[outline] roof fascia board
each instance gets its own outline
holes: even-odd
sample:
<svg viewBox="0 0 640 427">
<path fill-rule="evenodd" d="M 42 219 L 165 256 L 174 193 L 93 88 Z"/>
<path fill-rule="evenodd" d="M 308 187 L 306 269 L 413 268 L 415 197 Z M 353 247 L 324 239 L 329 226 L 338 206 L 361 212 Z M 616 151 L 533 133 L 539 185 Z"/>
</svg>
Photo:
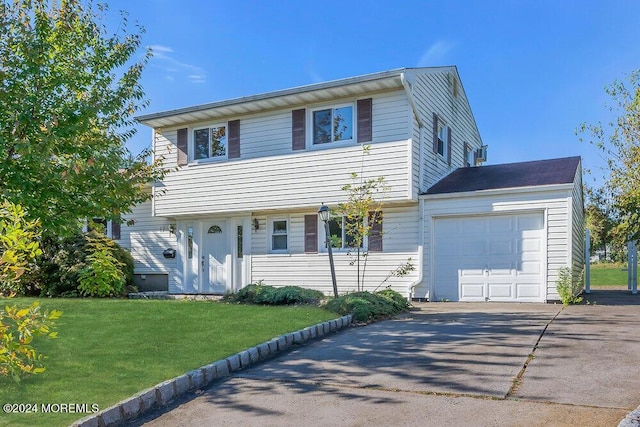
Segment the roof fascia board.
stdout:
<svg viewBox="0 0 640 427">
<path fill-rule="evenodd" d="M 320 91 L 333 88 L 352 85 L 380 80 L 399 78 L 404 69 L 393 70 L 325 82 L 276 91 L 266 93 L 231 99 L 193 106 L 144 115 L 134 117 L 139 123 L 147 124 L 155 120 L 178 115 L 204 111 L 224 107 L 283 97 L 310 92 Z"/>
<path fill-rule="evenodd" d="M 565 191 L 572 191 L 574 184 L 572 183 L 564 183 L 562 184 L 555 184 L 535 186 L 503 188 L 499 189 L 481 190 L 462 192 L 435 194 L 421 194 L 419 197 L 431 200 L 453 199 L 457 198 L 493 196 L 503 194 L 522 194 L 542 192 Z"/>
</svg>

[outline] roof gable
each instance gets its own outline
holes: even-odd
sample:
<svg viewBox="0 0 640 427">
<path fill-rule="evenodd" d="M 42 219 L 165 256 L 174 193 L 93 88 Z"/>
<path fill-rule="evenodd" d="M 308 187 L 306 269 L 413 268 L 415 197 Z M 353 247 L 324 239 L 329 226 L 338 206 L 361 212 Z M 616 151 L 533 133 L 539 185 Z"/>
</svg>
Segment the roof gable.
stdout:
<svg viewBox="0 0 640 427">
<path fill-rule="evenodd" d="M 460 168 L 445 177 L 430 188 L 423 194 L 440 194 L 511 188 L 573 183 L 581 161 L 580 157 L 563 158 L 484 166 Z"/>
</svg>

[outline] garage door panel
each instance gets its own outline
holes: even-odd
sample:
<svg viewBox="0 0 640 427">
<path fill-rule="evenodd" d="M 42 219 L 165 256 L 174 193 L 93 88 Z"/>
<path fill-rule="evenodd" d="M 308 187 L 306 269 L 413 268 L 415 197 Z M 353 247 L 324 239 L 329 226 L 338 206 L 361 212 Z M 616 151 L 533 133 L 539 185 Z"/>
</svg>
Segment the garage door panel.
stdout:
<svg viewBox="0 0 640 427">
<path fill-rule="evenodd" d="M 488 291 L 489 299 L 509 299 L 509 300 L 513 299 L 513 288 L 512 283 L 500 284 L 490 283 L 488 286 Z"/>
<path fill-rule="evenodd" d="M 481 283 L 466 283 L 461 286 L 460 293 L 460 299 L 475 300 L 480 300 L 484 301 L 485 299 L 484 291 L 485 287 L 484 283 L 480 282 Z"/>
<path fill-rule="evenodd" d="M 515 245 L 513 240 L 509 239 L 510 240 L 493 240 L 489 241 L 488 248 L 488 253 L 491 255 L 510 255 L 514 253 L 516 249 Z"/>
<path fill-rule="evenodd" d="M 520 269 L 517 270 L 517 275 L 540 275 L 542 272 L 542 263 L 536 260 L 531 261 L 524 261 L 520 263 Z"/>
<path fill-rule="evenodd" d="M 522 215 L 517 217 L 517 230 L 543 230 L 543 219 L 542 215 L 533 215 Z"/>
<path fill-rule="evenodd" d="M 541 291 L 542 287 L 538 283 L 526 284 L 516 284 L 516 295 L 517 299 L 529 299 L 537 301 L 541 300 Z"/>
<path fill-rule="evenodd" d="M 544 216 L 540 213 L 519 215 L 493 215 L 481 217 L 435 219 L 434 275 L 436 279 L 434 293 L 436 299 L 459 299 L 465 301 L 491 300 L 496 301 L 543 301 L 544 277 Z M 445 230 L 456 230 L 456 233 L 444 233 Z"/>
<path fill-rule="evenodd" d="M 487 228 L 489 232 L 494 233 L 499 232 L 510 231 L 514 229 L 514 223 L 512 218 L 506 217 L 487 217 L 486 222 L 487 220 Z"/>
</svg>

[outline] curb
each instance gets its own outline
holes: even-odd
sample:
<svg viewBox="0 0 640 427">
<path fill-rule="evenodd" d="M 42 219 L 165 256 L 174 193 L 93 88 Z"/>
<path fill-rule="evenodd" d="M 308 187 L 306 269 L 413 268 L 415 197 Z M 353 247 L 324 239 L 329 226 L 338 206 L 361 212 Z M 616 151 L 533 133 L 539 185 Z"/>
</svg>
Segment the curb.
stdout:
<svg viewBox="0 0 640 427">
<path fill-rule="evenodd" d="M 618 427 L 639 427 L 640 425 L 640 405 L 636 410 L 632 411 L 619 423 Z"/>
<path fill-rule="evenodd" d="M 235 372 L 271 358 L 280 353 L 300 344 L 321 337 L 349 326 L 353 320 L 350 314 L 336 319 L 317 324 L 300 330 L 277 337 L 256 346 L 188 372 L 175 378 L 157 384 L 94 414 L 89 415 L 74 422 L 71 427 L 103 427 L 121 424 L 138 417 L 151 410 L 167 405 L 176 398 L 187 393 L 207 386 L 217 380 L 228 377 Z"/>
</svg>

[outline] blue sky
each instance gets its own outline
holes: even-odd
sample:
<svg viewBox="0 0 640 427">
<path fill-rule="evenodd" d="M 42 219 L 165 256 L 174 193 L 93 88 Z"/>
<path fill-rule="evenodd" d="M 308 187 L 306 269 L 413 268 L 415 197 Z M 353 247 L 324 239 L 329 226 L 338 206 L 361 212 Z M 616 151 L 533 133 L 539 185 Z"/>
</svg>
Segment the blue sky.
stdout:
<svg viewBox="0 0 640 427">
<path fill-rule="evenodd" d="M 608 122 L 611 117 L 604 88 L 616 79 L 623 79 L 640 64 L 640 2 L 635 0 L 501 0 L 402 0 L 390 1 L 308 0 L 232 1 L 204 0 L 107 0 L 115 24 L 118 10 L 127 10 L 130 19 L 145 27 L 144 44 L 153 47 L 155 54 L 145 71 L 142 82 L 150 103 L 144 114 L 403 67 L 456 65 L 458 69 L 484 143 L 488 145 L 488 164 L 493 164 L 578 155 L 583 157 L 585 166 L 600 175 L 599 169 L 604 163 L 595 149 L 588 144 L 579 142 L 574 130 L 582 123 Z M 134 153 L 150 145 L 151 130 L 142 126 L 129 145 Z"/>
</svg>

